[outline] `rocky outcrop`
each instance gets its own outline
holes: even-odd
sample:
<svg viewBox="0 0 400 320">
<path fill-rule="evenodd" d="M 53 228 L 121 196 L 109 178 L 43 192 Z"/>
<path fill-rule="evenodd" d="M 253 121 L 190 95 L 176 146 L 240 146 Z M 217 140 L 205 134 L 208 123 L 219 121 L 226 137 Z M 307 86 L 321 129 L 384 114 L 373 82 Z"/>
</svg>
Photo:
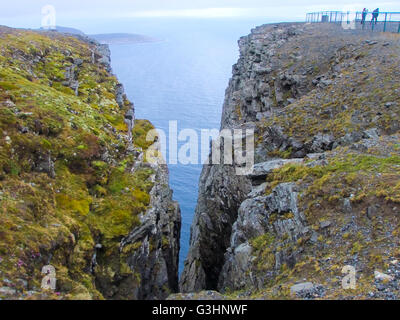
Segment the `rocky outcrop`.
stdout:
<svg viewBox="0 0 400 320">
<path fill-rule="evenodd" d="M 78 71 L 83 62 L 82 59 L 73 59 L 72 57 L 72 64 L 66 68 L 65 75 L 66 81 L 63 82 L 63 85 L 68 86 L 74 91 L 75 95 L 78 95 L 79 86 L 78 75 Z"/>
<path fill-rule="evenodd" d="M 163 299 L 167 297 L 170 292 L 178 292 L 178 272 L 180 241 L 181 218 L 179 204 L 172 200 L 172 192 L 168 186 L 169 180 L 168 170 L 166 166 L 161 164 L 157 164 L 153 166 L 155 173 L 151 179 L 155 185 L 151 192 L 150 209 L 140 216 L 141 223 L 141 227 L 133 230 L 126 238 L 122 239 L 120 246 L 120 251 L 123 251 L 129 244 L 141 242 L 141 246 L 128 255 L 127 263 L 132 269 L 136 270 L 140 274 L 141 286 L 138 292 L 138 298 L 143 299 Z"/>
<path fill-rule="evenodd" d="M 202 172 L 199 193 L 199 197 L 194 220 L 191 230 L 191 248 L 185 266 L 185 270 L 181 277 L 181 290 L 185 292 L 198 291 L 205 288 L 216 288 L 215 284 L 218 282 L 218 276 L 223 264 L 221 257 L 229 246 L 232 226 L 236 219 L 240 203 L 244 200 L 246 195 L 250 190 L 251 185 L 248 179 L 235 175 L 234 170 L 231 166 L 225 166 L 212 165 L 205 166 Z M 218 189 L 214 188 L 218 185 Z"/>
<path fill-rule="evenodd" d="M 96 281 L 106 297 L 112 299 L 121 299 L 125 298 L 147 300 L 165 299 L 172 292 L 178 292 L 178 272 L 180 241 L 181 215 L 178 203 L 172 200 L 172 192 L 168 185 L 169 181 L 168 168 L 162 164 L 152 164 L 153 174 L 149 177 L 154 186 L 150 192 L 150 202 L 148 210 L 139 215 L 140 226 L 134 229 L 120 241 L 119 252 L 140 283 L 133 285 L 131 277 L 124 277 L 110 281 L 109 277 L 104 277 L 103 268 Z M 145 164 L 138 162 L 132 170 L 138 169 Z"/>
<path fill-rule="evenodd" d="M 218 287 L 222 289 L 227 288 L 232 288 L 241 289 L 251 286 L 254 288 L 261 289 L 269 274 L 267 272 L 261 279 L 259 274 L 252 274 L 249 264 L 253 258 L 253 249 L 249 241 L 265 234 L 273 234 L 275 238 L 280 239 L 285 237 L 294 242 L 298 240 L 300 235 L 307 232 L 306 225 L 306 219 L 303 213 L 298 210 L 298 194 L 295 183 L 284 183 L 279 185 L 267 196 L 263 195 L 252 197 L 244 201 L 239 208 L 238 217 L 233 227 L 231 238 L 231 245 L 228 249 L 224 259 L 224 266 L 220 275 Z M 275 264 L 270 271 L 273 275 L 284 263 L 293 266 L 296 259 L 296 253 L 289 254 L 283 251 L 276 251 Z M 284 219 L 286 213 L 291 217 Z"/>
<path fill-rule="evenodd" d="M 217 290 L 221 292 L 241 290 L 237 297 L 254 297 L 255 292 L 260 298 L 348 298 L 349 294 L 338 284 L 343 266 L 352 266 L 362 274 L 353 298 L 371 298 L 381 296 L 373 291 L 387 290 L 387 298 L 400 294 L 392 287 L 398 278 L 392 277 L 389 285 L 382 289 L 377 283 L 375 287 L 366 279 L 373 279 L 377 262 L 383 269 L 399 256 L 394 244 L 399 240 L 397 187 L 400 180 L 398 169 L 399 155 L 398 144 L 400 89 L 393 72 L 398 70 L 400 57 L 395 51 L 399 46 L 399 41 L 357 31 L 346 31 L 335 25 L 278 24 L 261 26 L 239 41 L 240 57 L 228 86 L 222 114 L 221 129 L 232 129 L 250 126 L 255 128 L 255 164 L 253 172 L 245 176 L 236 176 L 234 166 L 205 165 L 199 183 L 199 197 L 191 232 L 190 249 L 180 284 L 182 292 L 197 292 L 203 290 Z M 379 210 L 374 207 L 371 203 L 379 203 Z M 382 228 L 376 229 L 384 221 Z"/>
</svg>

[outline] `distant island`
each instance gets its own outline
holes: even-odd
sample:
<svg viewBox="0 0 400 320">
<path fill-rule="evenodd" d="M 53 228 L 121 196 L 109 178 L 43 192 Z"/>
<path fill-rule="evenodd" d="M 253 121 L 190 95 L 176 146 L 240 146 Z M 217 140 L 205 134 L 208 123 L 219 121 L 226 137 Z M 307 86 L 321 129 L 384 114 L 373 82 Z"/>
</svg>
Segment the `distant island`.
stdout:
<svg viewBox="0 0 400 320">
<path fill-rule="evenodd" d="M 138 34 L 122 33 L 110 33 L 108 34 L 101 34 L 87 35 L 91 38 L 96 40 L 102 44 L 128 44 L 143 43 L 158 42 L 162 40 L 160 39 Z M 58 26 L 54 30 L 61 33 L 71 34 L 75 35 L 86 36 L 84 32 L 78 29 L 68 27 Z M 47 31 L 49 30 L 41 28 L 37 31 Z"/>
<path fill-rule="evenodd" d="M 123 44 L 142 43 L 157 42 L 162 40 L 158 39 L 147 36 L 137 34 L 119 33 L 112 33 L 110 34 L 102 34 L 90 35 L 90 37 L 94 39 L 103 44 Z"/>
</svg>

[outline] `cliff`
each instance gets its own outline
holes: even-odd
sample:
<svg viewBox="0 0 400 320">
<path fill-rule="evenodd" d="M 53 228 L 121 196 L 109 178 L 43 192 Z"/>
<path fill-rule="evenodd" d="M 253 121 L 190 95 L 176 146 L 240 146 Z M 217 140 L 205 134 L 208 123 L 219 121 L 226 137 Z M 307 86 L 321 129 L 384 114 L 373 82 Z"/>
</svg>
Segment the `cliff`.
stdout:
<svg viewBox="0 0 400 320">
<path fill-rule="evenodd" d="M 190 250 L 180 284 L 182 292 L 191 293 L 180 298 L 195 298 L 194 292 L 205 290 L 217 290 L 225 294 L 224 298 L 383 298 L 387 299 L 400 298 L 398 282 L 400 278 L 399 258 L 400 224 L 400 85 L 398 76 L 400 69 L 400 39 L 398 35 L 373 34 L 360 31 L 345 31 L 338 26 L 326 24 L 280 24 L 260 26 L 239 41 L 240 57 L 228 86 L 222 114 L 221 129 L 230 129 L 247 127 L 254 128 L 256 143 L 254 172 L 246 176 L 237 176 L 233 165 L 204 165 L 200 180 L 198 202 L 191 231 Z M 344 266 L 354 267 L 356 272 L 356 288 L 346 291 L 342 286 Z"/>
<path fill-rule="evenodd" d="M 154 127 L 147 120 L 134 120 L 134 108 L 124 93 L 123 87 L 111 72 L 109 48 L 85 37 L 66 35 L 55 32 L 38 32 L 0 27 L 0 281 L 0 299 L 161 299 L 178 290 L 178 261 L 180 230 L 180 212 L 178 204 L 172 200 L 172 193 L 168 185 L 168 171 L 165 165 L 148 163 L 143 154 L 152 143 L 146 141 L 146 133 Z M 53 265 L 56 271 L 57 286 L 54 292 L 41 290 L 44 265 Z"/>
</svg>

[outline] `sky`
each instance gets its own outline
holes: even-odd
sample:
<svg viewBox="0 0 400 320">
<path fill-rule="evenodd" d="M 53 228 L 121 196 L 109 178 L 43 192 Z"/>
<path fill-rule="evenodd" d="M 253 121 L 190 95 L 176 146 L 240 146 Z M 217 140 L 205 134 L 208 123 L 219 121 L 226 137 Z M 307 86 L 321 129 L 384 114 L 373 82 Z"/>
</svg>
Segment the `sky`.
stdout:
<svg viewBox="0 0 400 320">
<path fill-rule="evenodd" d="M 378 7 L 383 11 L 400 12 L 400 1 L 386 0 L 381 1 L 371 0 L 357 0 L 353 1 L 345 0 L 287 0 L 283 1 L 269 0 L 67 0 L 19 0 L 9 1 L 1 0 L 0 7 L 0 25 L 6 25 L 14 27 L 40 27 L 42 16 L 41 9 L 47 5 L 53 5 L 56 11 L 57 24 L 71 26 L 77 21 L 98 19 L 155 18 L 202 18 L 206 19 L 215 18 L 263 18 L 267 21 L 273 22 L 282 21 L 303 21 L 307 12 L 326 10 L 350 11 L 355 10 L 359 11 L 366 7 L 371 10 Z"/>
</svg>

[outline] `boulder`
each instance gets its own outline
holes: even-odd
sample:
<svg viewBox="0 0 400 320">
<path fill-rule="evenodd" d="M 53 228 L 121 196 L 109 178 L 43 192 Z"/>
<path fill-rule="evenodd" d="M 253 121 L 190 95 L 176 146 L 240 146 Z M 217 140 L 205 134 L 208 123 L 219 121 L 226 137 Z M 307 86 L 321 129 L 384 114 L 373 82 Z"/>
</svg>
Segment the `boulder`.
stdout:
<svg viewBox="0 0 400 320">
<path fill-rule="evenodd" d="M 380 281 L 393 281 L 394 279 L 394 277 L 386 274 L 379 271 L 375 271 L 374 274 L 375 280 Z"/>
<path fill-rule="evenodd" d="M 295 285 L 290 288 L 290 291 L 292 295 L 297 295 L 302 293 L 309 292 L 313 291 L 315 287 L 313 283 L 309 282 L 303 282 L 305 283 L 300 283 Z"/>
</svg>

